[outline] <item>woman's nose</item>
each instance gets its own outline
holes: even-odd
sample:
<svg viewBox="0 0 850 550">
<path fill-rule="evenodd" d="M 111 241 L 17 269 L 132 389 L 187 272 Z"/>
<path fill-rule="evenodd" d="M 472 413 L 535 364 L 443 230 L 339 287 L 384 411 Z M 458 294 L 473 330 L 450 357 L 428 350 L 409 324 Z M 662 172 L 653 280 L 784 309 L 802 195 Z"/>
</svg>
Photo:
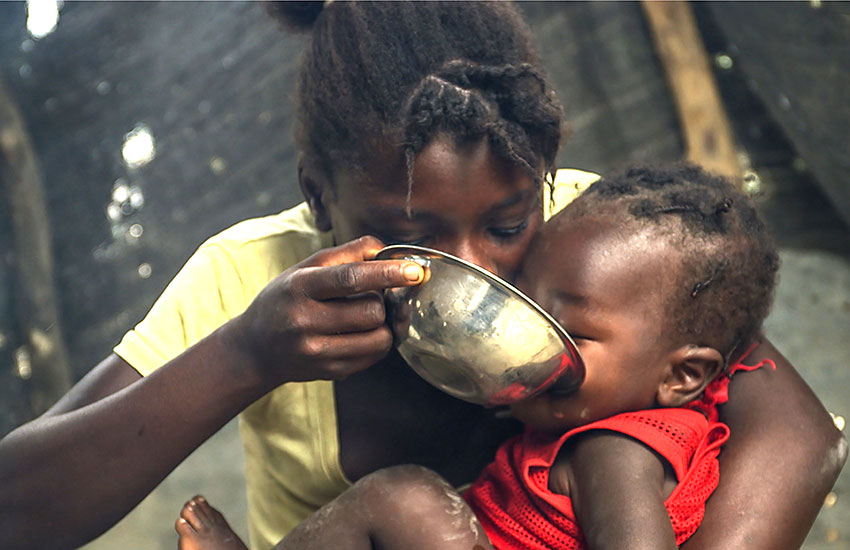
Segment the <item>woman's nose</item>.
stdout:
<svg viewBox="0 0 850 550">
<path fill-rule="evenodd" d="M 500 271 L 499 267 L 491 253 L 488 253 L 488 247 L 479 246 L 471 240 L 457 240 L 453 243 L 446 243 L 447 247 L 443 250 L 449 253 L 494 273 L 504 276 Z"/>
</svg>

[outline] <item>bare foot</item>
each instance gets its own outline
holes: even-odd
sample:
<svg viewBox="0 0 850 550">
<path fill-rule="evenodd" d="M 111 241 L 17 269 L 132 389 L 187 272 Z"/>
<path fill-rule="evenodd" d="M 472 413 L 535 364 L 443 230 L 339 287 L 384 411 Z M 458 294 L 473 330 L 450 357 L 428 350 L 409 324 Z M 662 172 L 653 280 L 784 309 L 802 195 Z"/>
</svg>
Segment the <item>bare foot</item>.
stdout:
<svg viewBox="0 0 850 550">
<path fill-rule="evenodd" d="M 178 550 L 247 550 L 246 546 L 232 530 L 220 512 L 211 506 L 203 496 L 196 496 L 187 502 L 183 507 L 178 518 L 175 523 L 175 529 L 179 535 Z"/>
</svg>

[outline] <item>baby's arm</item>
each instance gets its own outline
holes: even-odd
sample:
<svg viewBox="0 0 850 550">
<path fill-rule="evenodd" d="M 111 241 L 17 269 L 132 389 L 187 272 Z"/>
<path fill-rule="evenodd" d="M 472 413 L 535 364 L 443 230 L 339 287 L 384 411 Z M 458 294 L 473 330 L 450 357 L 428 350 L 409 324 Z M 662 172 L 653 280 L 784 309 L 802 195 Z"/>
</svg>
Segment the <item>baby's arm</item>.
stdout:
<svg viewBox="0 0 850 550">
<path fill-rule="evenodd" d="M 572 444 L 562 452 L 552 470 L 550 489 L 560 493 L 558 485 L 566 480 L 558 472 L 564 472 L 568 477 L 569 491 L 578 523 L 585 535 L 589 550 L 606 549 L 677 549 L 674 533 L 664 503 L 666 497 L 665 484 L 665 469 L 663 460 L 647 446 L 624 435 L 602 430 L 594 430 L 578 436 Z M 565 468 L 558 468 L 562 460 L 567 463 Z"/>
</svg>

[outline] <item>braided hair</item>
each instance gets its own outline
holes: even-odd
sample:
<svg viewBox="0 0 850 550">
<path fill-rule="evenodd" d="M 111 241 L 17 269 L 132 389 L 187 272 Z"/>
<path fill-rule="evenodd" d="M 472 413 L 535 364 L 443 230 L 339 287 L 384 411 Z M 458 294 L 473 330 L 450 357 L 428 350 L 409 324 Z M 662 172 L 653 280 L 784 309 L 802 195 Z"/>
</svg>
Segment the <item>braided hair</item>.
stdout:
<svg viewBox="0 0 850 550">
<path fill-rule="evenodd" d="M 410 187 L 415 156 L 439 134 L 449 135 L 458 143 L 487 138 L 496 155 L 520 167 L 538 182 L 552 174 L 561 135 L 562 109 L 545 76 L 528 28 L 513 5 L 501 2 L 338 2 L 269 2 L 269 12 L 291 29 L 312 29 L 312 41 L 301 62 L 296 95 L 297 116 L 295 138 L 299 149 L 330 171 L 327 175 L 333 182 L 333 169 L 362 170 L 369 153 L 387 142 L 405 156 Z"/>
<path fill-rule="evenodd" d="M 725 178 L 711 174 L 690 163 L 660 166 L 636 166 L 610 178 L 604 178 L 591 186 L 558 216 L 575 220 L 588 215 L 608 215 L 616 217 L 623 231 L 650 230 L 656 236 L 674 245 L 682 253 L 677 286 L 665 305 L 669 310 L 667 330 L 694 343 L 715 347 L 725 356 L 727 366 L 742 355 L 756 339 L 771 305 L 779 262 L 776 248 L 752 202 Z"/>
</svg>

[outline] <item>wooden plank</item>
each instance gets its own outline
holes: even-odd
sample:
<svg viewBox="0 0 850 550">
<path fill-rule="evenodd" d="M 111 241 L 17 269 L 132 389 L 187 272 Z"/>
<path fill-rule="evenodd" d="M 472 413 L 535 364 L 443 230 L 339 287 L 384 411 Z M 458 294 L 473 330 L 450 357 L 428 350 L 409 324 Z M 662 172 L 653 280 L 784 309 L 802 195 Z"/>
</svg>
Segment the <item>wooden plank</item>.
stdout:
<svg viewBox="0 0 850 550">
<path fill-rule="evenodd" d="M 664 74 L 655 54 L 640 6 L 633 2 L 518 2 L 518 6 L 525 14 L 555 89 L 565 108 L 565 119 L 572 133 L 563 142 L 558 166 L 579 168 L 609 175 L 635 162 L 681 159 L 683 148 L 676 111 L 670 99 Z"/>
<path fill-rule="evenodd" d="M 740 180 L 740 172 L 732 130 L 708 61 L 708 57 L 700 36 L 690 5 L 682 1 L 659 2 L 643 0 L 641 4 L 651 32 L 657 55 L 664 69 L 677 110 L 685 141 L 687 159 L 703 166 L 707 169 Z"/>
<path fill-rule="evenodd" d="M 34 414 L 41 414 L 69 389 L 71 380 L 67 353 L 62 334 L 54 280 L 50 226 L 45 205 L 43 186 L 34 151 L 17 107 L 0 80 L 0 185 L 5 193 L 11 220 L 15 255 L 16 289 L 16 309 L 20 330 L 27 343 L 17 353 L 20 374 L 31 377 L 30 405 Z"/>
</svg>

